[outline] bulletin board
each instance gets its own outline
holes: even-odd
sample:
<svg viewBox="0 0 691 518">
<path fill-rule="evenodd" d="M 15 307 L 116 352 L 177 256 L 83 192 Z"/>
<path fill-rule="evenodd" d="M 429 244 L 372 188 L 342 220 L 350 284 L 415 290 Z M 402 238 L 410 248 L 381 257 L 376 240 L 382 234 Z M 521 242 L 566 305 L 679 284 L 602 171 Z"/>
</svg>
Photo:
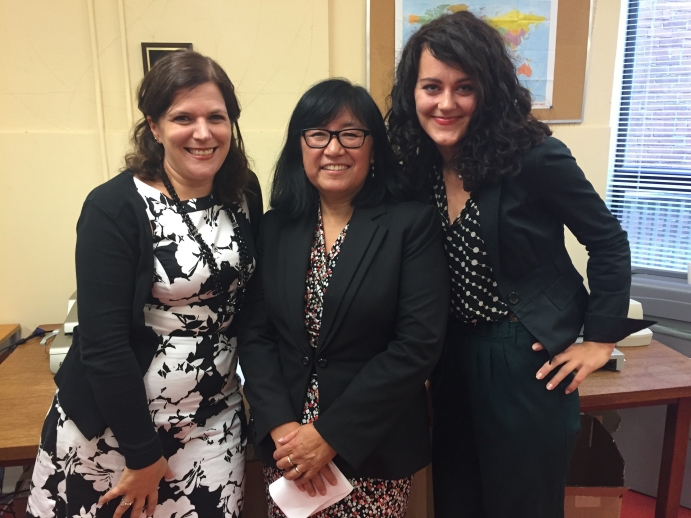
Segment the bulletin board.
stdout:
<svg viewBox="0 0 691 518">
<path fill-rule="evenodd" d="M 554 69 L 554 83 L 551 109 L 533 109 L 534 117 L 549 123 L 571 123 L 582 122 L 590 13 L 590 0 L 559 0 L 557 20 L 556 51 Z M 387 109 L 387 100 L 393 84 L 395 60 L 395 0 L 368 0 L 368 7 L 368 84 L 370 92 L 384 114 Z"/>
</svg>

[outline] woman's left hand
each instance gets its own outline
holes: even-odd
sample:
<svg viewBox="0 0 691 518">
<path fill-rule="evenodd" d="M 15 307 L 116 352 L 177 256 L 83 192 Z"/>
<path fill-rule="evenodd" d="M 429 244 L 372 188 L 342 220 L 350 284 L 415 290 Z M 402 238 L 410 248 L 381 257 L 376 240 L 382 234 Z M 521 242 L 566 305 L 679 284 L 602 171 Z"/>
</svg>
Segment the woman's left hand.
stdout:
<svg viewBox="0 0 691 518">
<path fill-rule="evenodd" d="M 571 383 L 567 387 L 565 391 L 567 395 L 577 389 L 582 382 L 589 374 L 605 365 L 609 359 L 614 348 L 615 343 L 606 343 L 585 341 L 579 344 L 573 344 L 564 351 L 542 366 L 537 373 L 536 378 L 540 380 L 557 367 L 562 366 L 559 370 L 549 381 L 546 388 L 550 390 L 554 389 L 566 376 L 575 371 L 577 372 Z M 537 341 L 532 347 L 534 351 L 542 351 L 545 347 Z"/>
<path fill-rule="evenodd" d="M 289 433 L 278 441 L 282 446 L 274 452 L 274 458 L 277 462 L 277 467 L 283 470 L 286 479 L 295 481 L 304 487 L 304 483 L 318 476 L 321 471 L 331 485 L 336 485 L 336 480 L 329 470 L 322 469 L 338 454 L 321 436 L 311 422 Z M 331 474 L 331 480 L 328 479 Z"/>
</svg>

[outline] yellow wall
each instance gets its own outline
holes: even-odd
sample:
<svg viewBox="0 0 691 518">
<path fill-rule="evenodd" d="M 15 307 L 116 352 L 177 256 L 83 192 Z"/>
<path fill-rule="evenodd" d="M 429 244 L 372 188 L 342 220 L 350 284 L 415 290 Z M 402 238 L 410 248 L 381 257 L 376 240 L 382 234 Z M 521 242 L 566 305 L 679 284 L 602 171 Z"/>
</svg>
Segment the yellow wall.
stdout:
<svg viewBox="0 0 691 518">
<path fill-rule="evenodd" d="M 128 144 L 128 131 L 136 114 L 132 104 L 136 87 L 142 76 L 140 41 L 192 42 L 195 49 L 216 59 L 234 80 L 243 109 L 240 124 L 249 154 L 265 187 L 291 112 L 299 96 L 309 85 L 328 76 L 342 76 L 364 85 L 366 80 L 366 0 L 205 0 L 154 0 L 143 2 L 136 0 L 5 0 L 0 3 L 0 157 L 0 236 L 3 247 L 0 260 L 0 322 L 20 322 L 26 332 L 38 324 L 63 321 L 68 297 L 75 289 L 73 258 L 75 225 L 84 197 L 94 187 L 118 171 Z M 595 0 L 586 92 L 585 117 L 581 125 L 554 126 L 555 135 L 566 142 L 602 196 L 605 190 L 610 136 L 610 104 L 620 3 L 615 0 Z M 585 253 L 571 242 L 569 247 L 580 269 L 584 269 Z"/>
</svg>

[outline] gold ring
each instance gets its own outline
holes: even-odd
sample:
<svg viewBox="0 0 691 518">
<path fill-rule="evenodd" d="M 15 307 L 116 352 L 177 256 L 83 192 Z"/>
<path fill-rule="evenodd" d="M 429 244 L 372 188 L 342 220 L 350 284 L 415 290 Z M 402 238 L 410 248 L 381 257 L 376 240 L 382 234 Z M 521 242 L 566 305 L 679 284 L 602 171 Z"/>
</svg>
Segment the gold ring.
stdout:
<svg viewBox="0 0 691 518">
<path fill-rule="evenodd" d="M 290 455 L 287 456 L 287 457 L 289 464 L 293 467 L 295 467 L 295 465 L 290 458 Z"/>
<path fill-rule="evenodd" d="M 120 505 L 127 506 L 131 506 L 133 502 L 127 502 L 123 500 L 121 500 L 119 504 Z"/>
<path fill-rule="evenodd" d="M 299 470 L 297 466 L 298 465 L 294 466 L 294 468 L 295 472 L 301 475 L 302 474 Z"/>
</svg>

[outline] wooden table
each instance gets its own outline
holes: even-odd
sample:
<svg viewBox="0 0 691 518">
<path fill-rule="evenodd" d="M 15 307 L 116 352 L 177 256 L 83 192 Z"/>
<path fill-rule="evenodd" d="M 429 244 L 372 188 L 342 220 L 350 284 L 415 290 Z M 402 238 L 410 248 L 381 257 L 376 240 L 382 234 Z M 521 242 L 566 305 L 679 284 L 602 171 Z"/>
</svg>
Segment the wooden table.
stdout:
<svg viewBox="0 0 691 518">
<path fill-rule="evenodd" d="M 21 327 L 17 324 L 0 324 L 0 348 L 4 347 L 19 340 L 21 332 Z M 9 350 L 4 351 L 0 352 L 0 363 L 9 355 Z"/>
<path fill-rule="evenodd" d="M 676 518 L 680 503 L 691 420 L 691 359 L 653 340 L 650 346 L 622 348 L 625 358 L 625 364 L 621 372 L 599 371 L 590 375 L 580 387 L 581 408 L 583 412 L 593 413 L 598 411 L 642 406 L 667 405 L 667 412 L 658 488 L 655 518 Z"/>
<path fill-rule="evenodd" d="M 622 372 L 599 371 L 590 375 L 580 387 L 581 407 L 584 412 L 597 412 L 603 410 L 664 404 L 668 406 L 655 518 L 676 518 L 680 502 L 691 416 L 691 359 L 653 340 L 649 346 L 623 349 L 626 361 Z M 0 466 L 31 464 L 36 456 L 43 421 L 55 391 L 48 355 L 43 347 L 39 345 L 40 339 L 33 339 L 15 350 L 0 366 Z M 45 329 L 53 329 L 60 326 L 40 326 Z"/>
<path fill-rule="evenodd" d="M 0 324 L 0 346 L 4 342 L 10 338 L 14 336 L 17 338 L 21 327 L 17 324 Z"/>
<path fill-rule="evenodd" d="M 7 466 L 31 464 L 35 459 L 37 453 L 43 421 L 51 403 L 55 390 L 52 373 L 49 368 L 49 356 L 44 347 L 39 345 L 41 338 L 35 338 L 20 346 L 0 364 L 0 466 Z M 58 325 L 40 327 L 50 330 L 55 329 Z"/>
</svg>

